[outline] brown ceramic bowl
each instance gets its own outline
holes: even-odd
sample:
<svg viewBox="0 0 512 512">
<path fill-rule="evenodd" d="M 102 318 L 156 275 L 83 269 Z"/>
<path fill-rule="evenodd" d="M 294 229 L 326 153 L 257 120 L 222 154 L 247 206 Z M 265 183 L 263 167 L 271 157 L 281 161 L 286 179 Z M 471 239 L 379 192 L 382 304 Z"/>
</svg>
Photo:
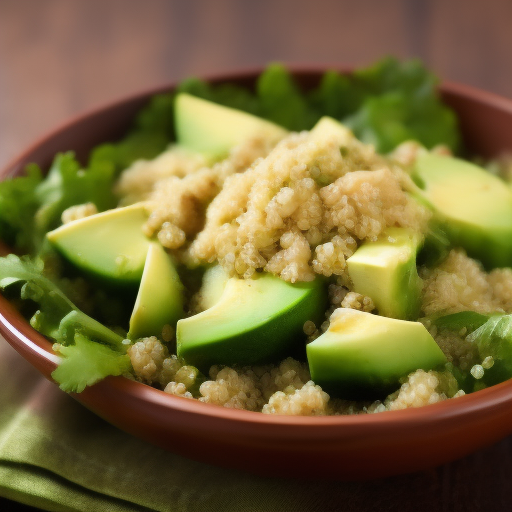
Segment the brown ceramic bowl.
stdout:
<svg viewBox="0 0 512 512">
<path fill-rule="evenodd" d="M 245 470 L 267 476 L 349 479 L 363 479 L 393 475 L 433 467 L 465 455 L 512 433 L 512 380 L 470 395 L 417 409 L 346 417 L 287 417 L 227 409 L 169 395 L 145 385 L 120 377 L 110 377 L 74 397 L 83 405 L 120 429 L 173 452 L 201 461 Z M 26 151 L 2 171 L 1 177 L 17 174 L 30 161 L 47 167 L 57 151 L 72 150 L 83 158 L 93 146 L 104 141 L 114 140 L 125 132 L 135 114 L 153 94 L 171 89 L 170 85 L 134 96 L 80 116 L 45 137 Z M 444 85 L 441 89 L 444 100 L 458 112 L 466 145 L 475 154 L 491 157 L 512 149 L 512 101 L 460 85 Z M 6 300 L 0 297 L 0 331 L 15 349 L 49 379 L 57 360 L 48 341 L 34 330 Z M 320 69 L 295 69 L 295 75 L 301 85 L 307 88 L 318 82 Z M 230 81 L 248 85 L 253 84 L 258 71 L 213 78 L 212 82 Z"/>
</svg>

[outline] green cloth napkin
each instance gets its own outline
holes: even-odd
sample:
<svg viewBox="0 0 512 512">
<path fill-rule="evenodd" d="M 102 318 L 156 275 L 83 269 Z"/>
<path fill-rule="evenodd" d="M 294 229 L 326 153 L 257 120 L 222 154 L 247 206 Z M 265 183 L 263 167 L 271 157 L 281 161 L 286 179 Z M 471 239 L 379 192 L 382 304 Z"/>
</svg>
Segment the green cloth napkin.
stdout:
<svg viewBox="0 0 512 512">
<path fill-rule="evenodd" d="M 400 494 L 404 487 L 420 496 L 427 488 L 425 480 L 431 484 L 431 477 L 420 474 L 370 483 L 355 483 L 262 478 L 241 472 L 223 469 L 189 460 L 164 451 L 128 435 L 101 420 L 41 376 L 0 337 L 0 496 L 51 511 L 95 511 L 122 512 L 127 511 L 198 512 L 293 511 L 374 510 L 377 503 L 394 501 L 390 494 Z M 315 469 L 304 467 L 305 472 Z"/>
</svg>

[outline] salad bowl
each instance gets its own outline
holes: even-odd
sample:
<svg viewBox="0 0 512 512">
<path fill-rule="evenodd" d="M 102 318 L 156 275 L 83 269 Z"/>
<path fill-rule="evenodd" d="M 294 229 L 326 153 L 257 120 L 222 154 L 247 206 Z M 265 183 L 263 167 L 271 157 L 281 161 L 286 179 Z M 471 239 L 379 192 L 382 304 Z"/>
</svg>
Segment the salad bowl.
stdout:
<svg viewBox="0 0 512 512">
<path fill-rule="evenodd" d="M 329 479 L 366 479 L 388 476 L 430 468 L 463 456 L 512 434 L 512 380 L 471 394 L 420 408 L 363 415 L 312 417 L 289 417 L 229 409 L 167 394 L 139 382 L 122 377 L 108 377 L 73 397 L 93 412 L 120 429 L 165 449 L 202 462 L 234 468 L 265 476 Z M 1 179 L 19 174 L 28 163 L 35 162 L 46 170 L 57 152 L 73 150 L 82 161 L 94 145 L 121 137 L 136 114 L 152 95 L 171 90 L 174 86 L 169 84 L 90 111 L 77 117 L 45 136 L 3 169 Z M 488 159 L 512 150 L 512 101 L 462 85 L 444 84 L 440 89 L 443 100 L 458 113 L 464 145 L 468 152 Z M 49 380 L 60 359 L 52 350 L 52 343 L 36 331 L 4 297 L 0 297 L 0 332 L 13 347 Z M 228 82 L 252 87 L 261 70 L 211 77 L 206 80 L 214 84 Z M 312 67 L 291 68 L 297 81 L 305 90 L 317 84 L 323 70 Z"/>
</svg>

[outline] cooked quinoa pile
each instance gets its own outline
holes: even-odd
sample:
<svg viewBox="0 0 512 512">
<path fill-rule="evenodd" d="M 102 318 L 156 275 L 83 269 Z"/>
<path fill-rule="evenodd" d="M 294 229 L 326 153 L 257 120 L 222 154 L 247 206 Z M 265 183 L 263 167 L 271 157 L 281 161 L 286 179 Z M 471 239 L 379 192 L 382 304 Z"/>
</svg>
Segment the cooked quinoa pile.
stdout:
<svg viewBox="0 0 512 512">
<path fill-rule="evenodd" d="M 372 146 L 361 143 L 348 130 L 343 136 L 319 137 L 313 132 L 292 133 L 276 144 L 262 139 L 254 139 L 234 148 L 224 160 L 210 165 L 206 159 L 173 146 L 154 160 L 136 162 L 122 174 L 115 187 L 123 205 L 145 200 L 150 216 L 144 228 L 146 235 L 154 235 L 180 261 L 192 267 L 217 262 L 232 276 L 248 278 L 261 271 L 272 273 L 289 282 L 312 281 L 317 274 L 329 278 L 329 306 L 323 323 L 305 322 L 303 331 L 311 341 L 328 329 L 330 315 L 339 307 L 377 313 L 371 299 L 353 291 L 345 262 L 363 241 L 376 239 L 387 227 L 398 226 L 425 233 L 431 212 L 408 193 L 416 188 L 407 171 L 422 148 L 416 143 L 404 143 L 388 156 L 378 155 Z M 170 353 L 173 332 L 163 342 L 154 337 L 139 340 L 128 349 L 135 377 L 168 393 L 226 407 L 273 414 L 300 415 L 361 414 L 423 406 L 464 394 L 452 373 L 418 370 L 403 379 L 401 387 L 380 402 L 353 402 L 332 398 L 312 381 L 306 364 L 289 358 L 276 365 L 234 368 L 213 366 L 206 377 Z M 512 269 L 496 269 L 489 273 L 460 249 L 453 249 L 438 266 L 418 268 L 423 284 L 422 316 L 469 311 L 483 313 L 512 311 Z M 482 367 L 473 345 L 465 339 L 466 333 L 438 329 L 427 321 L 426 326 L 450 362 L 478 377 Z M 200 302 L 192 297 L 189 308 L 197 313 Z M 89 210 L 85 207 L 65 214 L 73 217 Z M 445 147 L 432 150 L 441 153 L 449 152 Z"/>
</svg>

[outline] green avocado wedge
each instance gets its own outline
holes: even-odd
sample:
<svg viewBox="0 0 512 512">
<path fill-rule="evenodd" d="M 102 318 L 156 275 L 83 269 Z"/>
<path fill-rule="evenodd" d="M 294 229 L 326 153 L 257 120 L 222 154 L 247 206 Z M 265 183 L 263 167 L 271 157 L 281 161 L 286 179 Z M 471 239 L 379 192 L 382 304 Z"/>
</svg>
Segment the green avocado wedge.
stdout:
<svg viewBox="0 0 512 512">
<path fill-rule="evenodd" d="M 174 326 L 178 319 L 184 317 L 183 304 L 183 286 L 171 258 L 159 243 L 153 241 L 149 247 L 139 290 L 129 324 L 128 338 L 132 340 L 148 336 L 161 336 L 163 327 L 167 324 Z"/>
<path fill-rule="evenodd" d="M 344 125 L 338 121 L 328 116 L 324 116 L 315 124 L 310 133 L 311 139 L 318 142 L 322 142 L 327 139 L 335 139 L 340 147 L 349 143 L 355 139 L 353 132 Z"/>
<path fill-rule="evenodd" d="M 329 329 L 315 340 L 307 345 L 307 354 L 312 380 L 331 395 L 346 399 L 373 399 L 385 396 L 399 386 L 399 379 L 418 369 L 429 370 L 439 367 L 447 362 L 446 357 L 422 323 L 393 319 L 341 307 L 332 314 Z"/>
<path fill-rule="evenodd" d="M 248 113 L 208 101 L 182 92 L 175 97 L 175 126 L 178 144 L 188 149 L 202 154 L 213 159 L 220 159 L 226 156 L 231 148 L 253 137 L 260 136 L 275 142 L 287 135 L 287 130 L 271 122 Z"/>
<path fill-rule="evenodd" d="M 68 223 L 48 233 L 47 237 L 51 244 L 71 263 L 93 277 L 103 282 L 119 286 L 125 285 L 136 286 L 140 283 L 150 243 L 149 239 L 142 233 L 142 227 L 148 217 L 143 203 L 138 203 L 127 207 L 110 210 Z"/>
<path fill-rule="evenodd" d="M 422 286 L 422 282 L 418 275 L 416 265 L 416 256 L 421 245 L 423 237 L 418 233 L 408 229 L 395 227 L 387 229 L 376 241 L 366 241 L 347 260 L 347 267 L 350 278 L 354 285 L 354 291 L 370 297 L 373 301 L 380 315 L 393 318 L 409 320 L 418 318 L 420 307 L 420 297 Z"/>
<path fill-rule="evenodd" d="M 304 343 L 305 337 L 303 330 L 304 323 L 309 320 L 317 321 L 321 319 L 326 308 L 326 294 L 323 280 L 291 284 L 275 276 L 268 274 L 258 274 L 254 279 L 228 278 L 222 294 L 209 309 L 191 317 L 179 320 L 177 326 L 177 353 L 188 363 L 207 373 L 213 364 L 244 365 L 256 364 L 279 360 Z"/>
<path fill-rule="evenodd" d="M 474 164 L 452 157 L 430 154 L 419 155 L 413 170 L 413 177 L 423 190 L 425 199 L 429 201 L 434 208 L 441 223 L 452 243 L 465 249 L 469 255 L 478 259 L 488 268 L 508 266 L 512 265 L 512 189 L 502 180 Z"/>
<path fill-rule="evenodd" d="M 202 279 L 202 284 L 197 298 L 199 307 L 202 310 L 206 310 L 214 306 L 221 298 L 229 278 L 221 265 L 214 265 L 206 270 Z"/>
</svg>

